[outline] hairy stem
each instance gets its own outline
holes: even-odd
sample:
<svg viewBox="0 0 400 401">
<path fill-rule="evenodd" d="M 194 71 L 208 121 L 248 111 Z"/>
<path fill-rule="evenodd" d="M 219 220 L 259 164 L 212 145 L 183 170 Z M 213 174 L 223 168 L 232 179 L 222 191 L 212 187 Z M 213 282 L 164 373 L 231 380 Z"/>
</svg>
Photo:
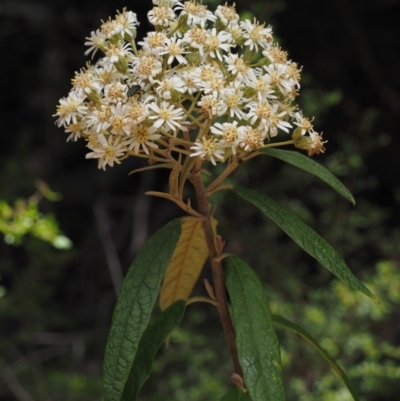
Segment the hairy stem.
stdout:
<svg viewBox="0 0 400 401">
<path fill-rule="evenodd" d="M 200 159 L 190 179 L 195 189 L 198 202 L 199 211 L 203 218 L 202 226 L 204 231 L 210 258 L 215 292 L 215 297 L 218 304 L 217 307 L 225 334 L 230 352 L 235 373 L 242 376 L 242 371 L 239 363 L 234 330 L 228 308 L 222 267 L 220 258 L 222 251 L 221 246 L 217 246 L 218 243 L 212 227 L 210 210 L 207 197 L 207 194 L 201 179 L 201 162 Z"/>
<path fill-rule="evenodd" d="M 209 195 L 213 192 L 214 192 L 217 187 L 222 183 L 224 179 L 228 177 L 238 166 L 239 165 L 237 161 L 233 158 L 226 168 L 223 173 L 214 180 L 207 188 L 207 194 Z"/>
</svg>

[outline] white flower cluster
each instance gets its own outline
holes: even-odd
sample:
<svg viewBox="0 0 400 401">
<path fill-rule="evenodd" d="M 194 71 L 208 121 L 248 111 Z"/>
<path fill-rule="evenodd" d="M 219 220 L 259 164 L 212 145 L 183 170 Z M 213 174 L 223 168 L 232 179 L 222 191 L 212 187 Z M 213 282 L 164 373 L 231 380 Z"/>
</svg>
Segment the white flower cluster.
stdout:
<svg viewBox="0 0 400 401">
<path fill-rule="evenodd" d="M 213 14 L 203 4 L 192 1 L 181 3 L 176 0 L 153 0 L 154 6 L 147 17 L 156 29 L 136 44 L 136 29 L 138 22 L 135 13 L 124 10 L 101 25 L 100 29 L 92 33 L 85 43 L 89 48 L 85 53 L 94 56 L 99 49 L 104 55 L 94 65 L 89 64 L 72 78 L 72 88 L 68 96 L 60 100 L 56 114 L 58 126 L 64 127 L 69 140 L 85 139 L 90 150 L 86 157 L 98 159 L 99 168 L 112 166 L 131 155 L 148 158 L 154 161 L 164 161 L 174 151 L 216 163 L 225 161 L 233 155 L 239 156 L 260 149 L 281 130 L 287 133 L 296 124 L 302 136 L 307 135 L 317 150 L 311 153 L 323 152 L 323 143 L 311 124 L 292 103 L 299 91 L 300 70 L 274 42 L 271 28 L 250 20 L 240 21 L 234 5 L 218 6 Z"/>
</svg>

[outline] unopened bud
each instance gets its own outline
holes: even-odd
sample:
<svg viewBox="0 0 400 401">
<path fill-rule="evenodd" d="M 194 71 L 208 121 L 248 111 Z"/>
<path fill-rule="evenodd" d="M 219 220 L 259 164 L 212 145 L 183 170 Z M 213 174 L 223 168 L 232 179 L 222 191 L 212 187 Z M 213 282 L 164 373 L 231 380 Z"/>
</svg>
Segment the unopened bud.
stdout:
<svg viewBox="0 0 400 401">
<path fill-rule="evenodd" d="M 178 28 L 187 27 L 188 15 L 189 14 L 180 14 L 178 21 Z"/>
<path fill-rule="evenodd" d="M 125 57 L 119 57 L 117 62 L 114 63 L 114 64 L 116 68 L 119 72 L 124 73 L 127 71 L 128 67 L 128 65 L 126 61 Z"/>
<path fill-rule="evenodd" d="M 171 92 L 171 99 L 175 102 L 179 102 L 181 100 L 181 96 L 180 92 L 176 91 L 178 90 L 172 89 Z"/>
<path fill-rule="evenodd" d="M 322 141 L 322 133 L 321 135 L 316 132 L 309 132 L 310 136 L 305 136 L 301 134 L 301 127 L 297 127 L 293 133 L 292 138 L 294 142 L 294 146 L 300 149 L 306 150 L 309 156 L 316 154 L 324 153 L 325 151 L 324 144 L 328 141 Z"/>
<path fill-rule="evenodd" d="M 192 53 L 187 55 L 187 58 L 190 64 L 195 65 L 199 65 L 200 61 L 201 61 L 201 57 L 199 53 L 198 52 L 194 52 Z"/>
<path fill-rule="evenodd" d="M 215 26 L 218 32 L 219 31 L 225 30 L 226 26 L 226 24 L 225 26 L 219 17 L 218 17 L 215 23 Z"/>
<path fill-rule="evenodd" d="M 137 29 L 135 28 L 131 28 L 130 30 L 132 33 L 132 35 L 131 35 L 127 33 L 124 34 L 124 37 L 125 41 L 130 42 L 136 39 L 137 33 Z"/>
<path fill-rule="evenodd" d="M 87 97 L 92 101 L 95 102 L 99 101 L 100 97 L 99 93 L 95 90 L 93 89 L 89 92 L 91 93 L 87 93 Z"/>
<path fill-rule="evenodd" d="M 307 150 L 311 148 L 312 144 L 313 141 L 311 137 L 307 136 L 304 136 L 300 135 L 302 136 L 297 136 L 296 139 L 293 135 L 292 137 L 294 141 L 294 146 L 300 149 Z"/>
<path fill-rule="evenodd" d="M 255 94 L 256 96 L 257 92 L 256 89 L 249 87 L 245 87 L 244 91 L 243 92 L 245 98 L 252 98 Z"/>
<path fill-rule="evenodd" d="M 292 138 L 295 142 L 298 138 L 302 137 L 302 129 L 301 127 L 298 127 L 293 131 Z"/>
</svg>

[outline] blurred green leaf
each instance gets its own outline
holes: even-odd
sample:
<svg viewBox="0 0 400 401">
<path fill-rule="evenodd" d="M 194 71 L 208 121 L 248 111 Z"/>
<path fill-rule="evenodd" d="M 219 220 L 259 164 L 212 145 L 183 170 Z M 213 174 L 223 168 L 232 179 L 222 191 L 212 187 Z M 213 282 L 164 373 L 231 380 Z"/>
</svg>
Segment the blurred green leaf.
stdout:
<svg viewBox="0 0 400 401">
<path fill-rule="evenodd" d="M 119 401 L 138 349 L 139 343 L 149 321 L 151 313 L 159 293 L 162 279 L 176 245 L 179 239 L 181 230 L 181 219 L 172 221 L 162 228 L 147 241 L 134 261 L 127 274 L 115 308 L 105 352 L 104 365 L 104 401 Z"/>
<path fill-rule="evenodd" d="M 4 235 L 5 242 L 11 245 L 19 245 L 26 235 L 31 235 L 43 241 L 51 243 L 56 249 L 70 249 L 73 243 L 65 236 L 61 235 L 58 223 L 54 217 L 50 214 L 43 215 L 39 210 L 39 202 L 41 197 L 34 195 L 27 199 L 17 199 L 12 207 L 4 201 L 0 201 L 0 230 Z"/>
<path fill-rule="evenodd" d="M 337 375 L 341 379 L 348 389 L 352 396 L 355 401 L 358 401 L 359 399 L 346 374 L 333 358 L 332 359 L 329 355 L 316 341 L 306 330 L 294 323 L 278 315 L 273 315 L 272 317 L 274 322 L 283 326 L 297 333 L 313 346 L 322 356 L 330 365 Z"/>
<path fill-rule="evenodd" d="M 355 206 L 355 202 L 354 198 L 346 187 L 331 173 L 325 168 L 310 158 L 298 152 L 276 149 L 264 149 L 259 152 L 277 158 L 316 176 L 330 186 L 343 197 L 348 200 Z"/>
<path fill-rule="evenodd" d="M 263 213 L 271 219 L 303 249 L 344 282 L 352 288 L 361 292 L 371 298 L 377 301 L 377 299 L 370 291 L 351 271 L 343 260 L 328 242 L 321 237 L 310 227 L 292 212 L 274 201 L 270 198 L 256 191 L 242 187 L 235 186 L 234 191 L 244 199 L 258 207 Z"/>
<path fill-rule="evenodd" d="M 259 278 L 249 266 L 237 256 L 229 256 L 227 260 L 226 284 L 232 305 L 232 317 L 235 330 L 239 361 L 242 368 L 246 386 L 252 401 L 281 401 L 285 399 L 282 376 L 279 343 L 273 325 L 269 305 Z"/>
</svg>

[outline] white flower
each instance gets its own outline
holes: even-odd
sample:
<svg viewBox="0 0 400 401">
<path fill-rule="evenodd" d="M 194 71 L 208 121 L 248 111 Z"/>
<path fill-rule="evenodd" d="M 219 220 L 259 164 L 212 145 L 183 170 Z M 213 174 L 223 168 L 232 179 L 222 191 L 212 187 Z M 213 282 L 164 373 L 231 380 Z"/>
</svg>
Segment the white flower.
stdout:
<svg viewBox="0 0 400 401">
<path fill-rule="evenodd" d="M 260 121 L 263 125 L 267 124 L 267 119 L 270 117 L 272 108 L 271 104 L 269 103 L 267 99 L 262 99 L 261 101 L 257 101 L 251 102 L 247 105 L 250 109 L 247 115 L 250 120 L 249 122 L 252 126 L 253 125 L 258 121 Z"/>
<path fill-rule="evenodd" d="M 249 46 L 250 51 L 254 49 L 258 52 L 258 45 L 265 49 L 269 46 L 270 42 L 272 42 L 272 30 L 270 27 L 266 28 L 262 25 L 261 25 L 256 21 L 252 24 L 250 20 L 240 21 L 240 25 L 244 32 L 243 36 L 246 40 L 243 46 Z"/>
<path fill-rule="evenodd" d="M 234 23 L 239 20 L 239 16 L 236 12 L 234 3 L 232 6 L 228 6 L 226 2 L 224 6 L 218 6 L 215 12 L 214 13 L 221 21 L 225 26 L 230 25 Z"/>
<path fill-rule="evenodd" d="M 69 125 L 65 128 L 65 132 L 69 133 L 70 134 L 67 138 L 67 142 L 71 140 L 72 141 L 76 141 L 81 137 L 84 132 L 86 126 L 81 122 L 83 121 L 79 121 L 75 124 L 71 124 Z"/>
<path fill-rule="evenodd" d="M 56 122 L 59 127 L 69 125 L 71 122 L 75 124 L 87 113 L 87 107 L 84 101 L 87 95 L 80 95 L 80 96 L 73 91 L 71 91 L 67 98 L 61 98 L 59 101 L 60 104 L 57 107 L 57 112 L 52 116 L 58 116 Z"/>
<path fill-rule="evenodd" d="M 258 129 L 251 126 L 246 126 L 242 128 L 239 134 L 239 145 L 247 152 L 253 151 L 263 147 L 263 141 L 265 138 L 265 133 Z"/>
<path fill-rule="evenodd" d="M 118 34 L 119 26 L 119 25 L 115 20 L 110 18 L 106 21 L 102 21 L 102 23 L 100 29 L 102 34 L 104 34 L 107 39 L 111 39 L 114 36 Z"/>
<path fill-rule="evenodd" d="M 225 30 L 231 34 L 233 41 L 233 42 L 242 46 L 243 35 L 243 31 L 238 22 L 237 21 L 233 21 L 227 26 L 226 26 Z"/>
<path fill-rule="evenodd" d="M 214 97 L 218 97 L 218 96 L 225 88 L 225 82 L 224 78 L 216 77 L 214 77 L 214 78 L 208 81 L 196 82 L 199 87 L 203 90 L 205 94 L 209 94 L 211 93 Z"/>
<path fill-rule="evenodd" d="M 227 53 L 232 45 L 229 43 L 232 39 L 230 34 L 224 31 L 217 32 L 217 31 L 214 27 L 209 34 L 206 40 L 205 45 L 205 52 L 209 54 L 213 58 L 217 57 L 221 62 L 223 61 L 221 53 L 221 49 Z"/>
<path fill-rule="evenodd" d="M 111 105 L 111 114 L 110 118 L 111 128 L 111 133 L 115 135 L 122 135 L 126 134 L 129 135 L 130 131 L 128 127 L 128 118 L 129 106 L 123 104 L 120 102 L 116 105 Z"/>
<path fill-rule="evenodd" d="M 161 97 L 166 100 L 172 99 L 171 98 L 171 91 L 174 90 L 178 92 L 183 93 L 185 92 L 184 85 L 183 81 L 178 77 L 174 76 L 176 77 L 166 78 L 161 81 L 154 81 L 160 84 L 159 85 L 156 89 L 156 93 Z"/>
<path fill-rule="evenodd" d="M 133 67 L 131 70 L 133 74 L 143 81 L 148 80 L 153 77 L 159 74 L 162 70 L 162 64 L 160 60 L 153 56 L 144 54 L 134 60 Z"/>
<path fill-rule="evenodd" d="M 152 142 L 160 138 L 162 136 L 159 134 L 155 134 L 158 128 L 152 127 L 148 127 L 140 125 L 135 125 L 132 130 L 131 137 L 127 142 L 130 150 L 134 149 L 133 150 L 135 154 L 139 154 L 141 148 L 146 154 L 150 154 L 149 153 L 148 147 L 154 148 L 158 148 L 158 145 Z"/>
<path fill-rule="evenodd" d="M 139 24 L 137 19 L 137 15 L 131 11 L 128 11 L 124 8 L 121 14 L 120 12 L 115 16 L 116 26 L 116 32 L 114 33 L 119 33 L 123 36 L 128 35 L 133 38 L 137 37 L 136 36 L 136 28 Z"/>
<path fill-rule="evenodd" d="M 274 95 L 274 91 L 271 87 L 270 83 L 271 81 L 269 75 L 264 75 L 257 77 L 248 81 L 247 85 L 252 88 L 256 90 L 258 98 L 258 101 L 261 103 L 265 98 L 265 100 L 270 99 L 276 99 L 276 96 Z"/>
<path fill-rule="evenodd" d="M 221 100 L 214 97 L 215 96 L 209 95 L 203 95 L 198 103 L 197 103 L 200 108 L 200 112 L 208 119 L 210 119 L 215 116 L 221 116 L 226 108 Z"/>
<path fill-rule="evenodd" d="M 191 72 L 192 78 L 196 85 L 200 88 L 200 84 L 201 84 L 205 81 L 210 81 L 216 78 L 223 79 L 224 77 L 220 69 L 217 68 L 212 65 L 208 64 L 206 64 L 196 68 L 192 71 Z"/>
<path fill-rule="evenodd" d="M 203 29 L 206 25 L 207 20 L 215 22 L 216 18 L 210 11 L 208 11 L 206 5 L 196 3 L 194 0 L 191 0 L 177 6 L 174 10 L 182 10 L 181 15 L 188 15 L 187 25 L 193 27 L 199 24 Z"/>
<path fill-rule="evenodd" d="M 179 71 L 177 75 L 180 76 L 181 79 L 183 83 L 183 90 L 191 95 L 199 90 L 199 86 L 195 83 L 194 76 L 195 70 L 194 68 L 190 68 L 182 71 Z"/>
<path fill-rule="evenodd" d="M 296 120 L 294 123 L 296 125 L 301 128 L 301 135 L 305 135 L 308 131 L 311 135 L 314 131 L 313 126 L 310 120 L 304 117 L 301 112 L 297 112 L 293 114 Z"/>
<path fill-rule="evenodd" d="M 276 46 L 273 46 L 269 48 L 264 50 L 263 50 L 262 54 L 266 57 L 272 62 L 270 63 L 275 63 L 286 64 L 288 60 L 287 59 L 287 52 L 283 51 L 280 47 Z"/>
<path fill-rule="evenodd" d="M 224 150 L 219 144 L 217 138 L 210 137 L 206 138 L 204 135 L 201 139 L 201 141 L 197 140 L 194 145 L 189 148 L 195 151 L 189 157 L 194 157 L 198 156 L 204 160 L 210 160 L 214 166 L 216 163 L 216 159 L 219 159 L 219 161 L 224 161 Z"/>
<path fill-rule="evenodd" d="M 90 37 L 86 37 L 87 41 L 84 43 L 86 46 L 90 46 L 88 50 L 85 51 L 85 55 L 89 55 L 93 50 L 92 59 L 99 48 L 103 51 L 104 51 L 106 47 L 106 38 L 104 34 L 99 30 L 97 30 L 91 32 L 91 36 Z"/>
<path fill-rule="evenodd" d="M 288 133 L 289 133 L 289 129 L 287 128 L 292 128 L 292 125 L 288 122 L 281 119 L 281 117 L 282 117 L 288 113 L 285 111 L 279 113 L 278 110 L 278 104 L 275 104 L 272 109 L 268 120 L 267 121 L 266 126 L 269 130 L 269 134 L 272 138 L 278 134 L 278 128 L 279 128 Z"/>
<path fill-rule="evenodd" d="M 110 84 L 114 82 L 116 82 L 122 79 L 123 75 L 115 68 L 114 64 L 108 64 L 110 65 L 105 65 L 100 67 L 96 67 L 95 70 L 97 76 L 100 84 L 104 88 L 105 85 Z"/>
<path fill-rule="evenodd" d="M 102 63 L 106 64 L 115 63 L 121 58 L 121 59 L 128 58 L 132 55 L 131 50 L 131 45 L 128 43 L 123 43 L 125 44 L 120 43 L 114 44 L 110 43 L 105 52 L 105 56 L 102 60 Z"/>
<path fill-rule="evenodd" d="M 91 128 L 94 132 L 99 133 L 102 131 L 106 131 L 111 125 L 110 121 L 111 111 L 109 107 L 103 104 L 99 109 L 95 109 L 89 114 L 85 120 L 87 124 L 87 126 Z"/>
<path fill-rule="evenodd" d="M 125 142 L 121 142 L 121 137 L 119 136 L 113 137 L 109 135 L 107 140 L 103 134 L 99 134 L 97 137 L 93 138 L 89 142 L 87 146 L 93 151 L 87 154 L 86 153 L 86 158 L 98 158 L 98 168 L 105 170 L 106 166 L 109 165 L 113 167 L 114 163 L 120 164 L 119 158 L 123 157 L 127 150 Z"/>
<path fill-rule="evenodd" d="M 148 106 L 143 103 L 140 103 L 136 101 L 135 101 L 128 103 L 128 110 L 127 115 L 129 119 L 129 124 L 132 125 L 136 125 L 142 122 L 149 116 L 150 112 L 148 108 Z"/>
<path fill-rule="evenodd" d="M 179 129 L 184 130 L 185 128 L 178 122 L 184 120 L 184 113 L 182 109 L 176 109 L 174 105 L 171 104 L 166 101 L 162 101 L 159 107 L 155 102 L 149 104 L 148 106 L 155 114 L 148 117 L 154 120 L 153 126 L 157 128 L 161 128 L 168 132 L 171 130 L 175 132 Z"/>
<path fill-rule="evenodd" d="M 90 94 L 93 91 L 100 92 L 102 89 L 102 85 L 100 84 L 96 74 L 92 67 L 88 70 L 82 69 L 78 72 L 75 72 L 75 76 L 72 80 L 72 84 L 75 92 L 78 96 L 82 96 Z"/>
<path fill-rule="evenodd" d="M 153 9 L 152 10 L 148 12 L 148 17 L 149 21 L 151 24 L 166 27 L 170 26 L 171 22 L 176 19 L 176 16 L 173 10 L 168 6 L 159 6 L 157 7 L 153 7 Z"/>
<path fill-rule="evenodd" d="M 186 32 L 183 38 L 183 42 L 196 49 L 197 49 L 201 57 L 203 58 L 205 57 L 204 48 L 206 44 L 208 38 L 208 34 L 206 30 L 203 28 L 196 26 Z"/>
<path fill-rule="evenodd" d="M 109 103 L 112 103 L 125 102 L 127 98 L 127 85 L 124 85 L 119 82 L 114 82 L 110 84 L 105 86 L 104 91 L 104 96 L 105 100 Z"/>
<path fill-rule="evenodd" d="M 241 131 L 244 127 L 237 127 L 238 122 L 234 121 L 233 123 L 222 123 L 224 124 L 218 123 L 214 124 L 210 129 L 213 134 L 221 136 L 223 138 L 219 142 L 222 146 L 231 148 L 233 154 L 236 154 L 236 148 L 239 144 L 239 135 Z"/>
<path fill-rule="evenodd" d="M 185 64 L 189 63 L 187 61 L 183 55 L 184 54 L 188 53 L 184 48 L 182 39 L 174 38 L 166 38 L 166 44 L 165 49 L 160 52 L 159 53 L 160 57 L 162 55 L 169 54 L 169 56 L 167 62 L 170 66 L 175 58 L 180 64 Z"/>
<path fill-rule="evenodd" d="M 233 87 L 229 87 L 222 90 L 220 96 L 221 101 L 223 104 L 222 114 L 224 114 L 228 108 L 230 117 L 235 117 L 242 121 L 247 119 L 246 113 L 242 110 L 244 103 L 250 100 L 243 97 L 243 91 Z"/>
<path fill-rule="evenodd" d="M 287 65 L 281 64 L 271 64 L 268 66 L 264 66 L 265 71 L 267 72 L 266 79 L 269 79 L 271 86 L 275 86 L 279 88 L 279 89 L 283 95 L 287 95 L 291 93 L 296 83 L 293 79 L 290 79 L 286 72 L 287 68 Z"/>
<path fill-rule="evenodd" d="M 149 54 L 154 54 L 152 55 L 158 56 L 159 55 L 161 51 L 165 50 L 165 44 L 167 39 L 165 34 L 162 32 L 149 32 L 143 41 L 138 42 L 139 45 L 141 45 L 144 51 Z"/>
<path fill-rule="evenodd" d="M 248 66 L 243 59 L 236 54 L 232 54 L 225 55 L 224 58 L 227 65 L 228 70 L 231 74 L 235 75 L 237 80 L 244 83 L 245 85 L 249 85 L 249 83 L 256 80 L 256 77 L 254 69 Z"/>
</svg>

